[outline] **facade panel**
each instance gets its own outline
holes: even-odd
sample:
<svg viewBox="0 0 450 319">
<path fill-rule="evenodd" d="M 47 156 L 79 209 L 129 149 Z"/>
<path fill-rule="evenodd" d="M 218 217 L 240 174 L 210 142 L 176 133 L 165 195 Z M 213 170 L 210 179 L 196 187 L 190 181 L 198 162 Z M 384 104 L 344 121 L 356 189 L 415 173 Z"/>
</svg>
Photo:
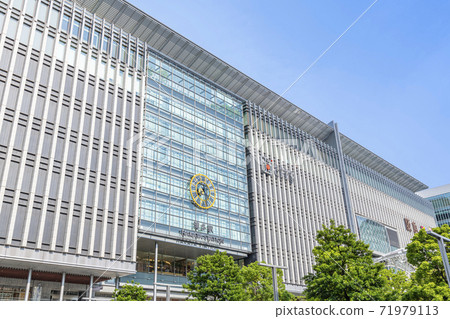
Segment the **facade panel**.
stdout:
<svg viewBox="0 0 450 319">
<path fill-rule="evenodd" d="M 247 180 L 246 176 L 242 108 L 243 102 L 162 58 L 150 52 L 148 58 L 147 96 L 145 109 L 142 172 L 141 222 L 140 227 L 148 233 L 179 238 L 187 231 L 207 235 L 207 243 L 219 247 L 246 252 L 250 251 L 250 232 L 248 212 Z M 192 177 L 198 174 L 204 174 L 209 179 L 213 186 L 215 200 L 208 201 L 207 209 L 199 208 L 193 201 L 190 184 Z"/>
<path fill-rule="evenodd" d="M 69 3 L 27 0 L 4 3 L 0 7 L 3 25 L 0 41 L 2 95 L 0 112 L 1 156 L 0 194 L 2 227 L 0 233 L 2 267 L 30 267 L 35 271 L 48 271 L 107 277 L 134 272 L 138 193 L 139 188 L 136 168 L 139 164 L 140 143 L 127 143 L 140 129 L 144 87 L 144 64 L 139 67 L 124 59 L 112 58 L 110 53 L 100 47 L 100 38 L 116 37 L 122 45 L 143 55 L 144 47 L 142 43 L 118 30 L 113 30 L 100 19 Z"/>
</svg>

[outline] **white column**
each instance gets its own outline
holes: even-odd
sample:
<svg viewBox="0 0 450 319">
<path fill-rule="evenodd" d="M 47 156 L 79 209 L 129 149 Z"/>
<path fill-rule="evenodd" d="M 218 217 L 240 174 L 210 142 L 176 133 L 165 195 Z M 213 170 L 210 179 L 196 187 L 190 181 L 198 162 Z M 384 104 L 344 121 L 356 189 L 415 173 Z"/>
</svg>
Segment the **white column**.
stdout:
<svg viewBox="0 0 450 319">
<path fill-rule="evenodd" d="M 63 301 L 64 292 L 65 280 L 66 274 L 65 271 L 62 275 L 61 287 L 60 292 L 60 299 L 58 300 Z"/>
<path fill-rule="evenodd" d="M 30 288 L 31 282 L 32 273 L 32 269 L 29 269 L 28 277 L 27 282 L 25 296 L 25 301 L 28 301 L 29 299 Z"/>
<path fill-rule="evenodd" d="M 157 272 L 158 254 L 158 242 L 155 242 L 155 252 L 154 269 L 154 279 L 153 296 L 153 301 L 156 301 L 157 299 Z"/>
<path fill-rule="evenodd" d="M 171 294 L 170 289 L 170 285 L 165 286 L 167 287 L 166 290 L 166 301 L 170 301 L 170 292 Z"/>
<path fill-rule="evenodd" d="M 93 287 L 93 275 L 91 275 L 90 278 L 89 294 L 89 301 L 92 301 Z"/>
<path fill-rule="evenodd" d="M 115 289 L 119 289 L 120 287 L 120 277 L 116 277 L 115 280 Z"/>
</svg>

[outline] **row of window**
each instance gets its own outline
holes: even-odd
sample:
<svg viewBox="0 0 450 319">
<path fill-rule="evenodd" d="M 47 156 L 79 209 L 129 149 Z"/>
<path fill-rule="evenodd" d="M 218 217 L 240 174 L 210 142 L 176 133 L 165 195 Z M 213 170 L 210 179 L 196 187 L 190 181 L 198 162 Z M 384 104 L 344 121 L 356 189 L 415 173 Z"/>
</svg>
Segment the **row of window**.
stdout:
<svg viewBox="0 0 450 319">
<path fill-rule="evenodd" d="M 148 212 L 149 215 L 142 214 L 141 217 L 144 221 L 150 222 L 149 227 L 151 227 L 151 223 L 155 222 L 161 225 L 165 225 L 179 229 L 189 230 L 193 231 L 194 229 L 195 220 L 190 220 L 181 218 L 174 216 L 160 215 L 156 212 L 156 221 L 154 218 L 154 212 Z M 208 234 L 211 235 L 238 241 L 250 243 L 250 234 L 232 230 L 228 228 L 224 228 L 217 226 L 213 226 L 213 231 Z M 146 225 L 143 222 L 142 225 Z"/>
<path fill-rule="evenodd" d="M 100 30 L 93 28 L 85 22 L 83 26 L 83 22 L 77 18 L 64 13 L 62 18 L 60 30 L 77 38 L 98 50 L 99 50 L 124 63 L 131 67 L 135 68 L 139 70 L 143 70 L 144 62 L 144 58 L 143 53 L 135 51 L 137 50 L 129 47 L 125 40 L 120 41 L 112 35 L 103 33 Z"/>
<path fill-rule="evenodd" d="M 201 165 L 201 162 L 206 160 L 215 164 L 218 160 L 234 170 L 238 167 L 245 167 L 245 159 L 242 153 L 238 153 L 240 156 L 235 153 L 230 153 L 220 150 L 215 149 L 213 145 L 204 145 L 201 141 L 190 138 L 181 134 L 177 136 L 173 132 L 169 132 L 172 139 L 171 141 L 173 146 L 178 142 L 186 146 L 192 147 L 193 152 L 182 151 L 181 147 L 179 151 L 175 147 L 161 146 L 152 141 L 147 144 L 143 154 L 147 159 L 164 163 L 167 165 L 173 164 L 182 169 L 183 165 L 191 168 L 196 167 L 192 165 Z M 197 162 L 193 162 L 194 158 Z"/>
<path fill-rule="evenodd" d="M 227 110 L 231 110 L 242 118 L 242 102 L 235 99 L 226 93 L 211 86 L 203 80 L 193 76 L 189 73 L 173 65 L 169 62 L 159 58 L 153 54 L 149 54 L 148 58 L 149 60 L 148 67 L 150 77 L 152 72 L 155 74 L 161 75 L 166 79 L 176 85 L 183 86 L 190 91 L 215 103 L 226 108 Z"/>
<path fill-rule="evenodd" d="M 214 233 L 214 227 L 206 227 L 206 225 L 215 226 L 219 226 L 223 228 L 245 233 L 250 234 L 250 228 L 249 224 L 240 223 L 221 218 L 217 216 L 213 216 L 205 214 L 199 214 L 189 210 L 183 210 L 179 208 L 172 207 L 168 208 L 164 211 L 163 208 L 168 205 L 164 203 L 159 203 L 159 205 L 151 205 L 148 200 L 144 200 L 142 203 L 140 218 L 150 221 L 155 221 L 159 223 L 173 225 L 171 226 L 182 227 L 172 222 L 175 221 L 180 224 L 184 221 L 189 220 L 189 224 L 184 224 L 186 229 L 192 229 L 208 233 Z M 196 220 L 198 223 L 191 222 Z"/>
<path fill-rule="evenodd" d="M 163 118 L 159 118 L 154 114 L 146 111 L 144 124 L 146 129 L 168 138 L 174 137 L 181 142 L 183 142 L 182 138 L 183 136 L 195 141 L 197 143 L 206 144 L 214 149 L 222 150 L 235 155 L 235 156 L 240 154 L 243 159 L 244 149 L 242 145 L 235 143 L 232 139 L 222 138 L 217 138 L 204 133 L 205 131 L 198 126 L 189 127 L 188 123 L 179 123 L 171 122 Z M 151 134 L 147 134 L 149 137 L 154 138 Z M 219 131 L 218 127 L 216 126 L 217 131 Z M 208 126 L 213 124 L 208 124 Z"/>
<path fill-rule="evenodd" d="M 242 145 L 244 144 L 243 136 L 243 130 L 242 126 L 235 126 L 231 124 L 224 115 L 207 107 L 199 108 L 198 105 L 194 107 L 177 99 L 170 97 L 155 90 L 147 88 L 146 105 L 146 111 L 150 111 L 157 115 L 168 118 L 173 118 L 174 120 L 183 121 L 186 125 L 193 124 L 219 136 L 230 139 Z"/>
<path fill-rule="evenodd" d="M 56 58 L 62 61 L 67 61 L 68 64 L 87 72 L 104 80 L 108 79 L 109 82 L 130 92 L 135 92 L 141 95 L 141 80 L 138 76 L 134 77 L 132 73 L 129 73 L 125 78 L 125 72 L 121 68 L 117 73 L 117 67 L 112 64 L 107 69 L 107 64 L 105 60 L 99 59 L 92 54 L 89 60 L 88 60 L 86 51 L 82 50 L 77 58 L 77 48 L 73 46 L 70 46 L 66 55 L 65 54 L 67 44 L 63 41 L 59 41 L 55 53 Z"/>
<path fill-rule="evenodd" d="M 172 158 L 168 160 L 162 159 L 162 161 L 152 159 L 144 157 L 142 161 L 142 167 L 152 170 L 159 170 L 182 178 L 189 179 L 195 174 L 200 173 L 205 173 L 209 175 L 214 182 L 223 185 L 228 186 L 230 181 L 233 183 L 233 181 L 245 183 L 244 179 L 246 179 L 246 173 L 245 169 L 229 165 L 222 161 L 213 161 L 209 158 L 206 158 L 200 155 L 201 156 L 194 157 L 195 161 L 195 164 L 191 164 L 186 162 L 182 162 L 181 160 Z M 231 172 L 237 172 L 238 176 L 238 180 L 234 178 L 230 180 L 227 176 Z M 176 164 L 172 166 L 172 163 L 176 163 L 175 160 L 179 161 L 180 165 Z M 220 178 L 218 174 L 221 174 Z M 245 196 L 244 194 L 239 196 Z"/>
<path fill-rule="evenodd" d="M 199 165 L 194 165 L 183 161 L 178 159 L 168 159 L 164 157 L 161 158 L 161 153 L 154 152 L 155 158 L 147 157 L 147 160 L 152 160 L 162 165 L 169 165 L 173 168 L 178 169 L 184 171 L 185 175 L 192 176 L 197 172 L 201 172 L 208 175 L 214 182 L 214 183 L 218 182 L 220 184 L 228 186 L 245 192 L 247 189 L 247 183 L 239 181 L 235 179 L 227 177 L 226 175 L 217 173 L 217 171 L 210 170 L 203 168 Z M 156 183 L 156 180 L 152 180 L 151 183 Z M 160 156 L 160 158 L 156 158 L 155 156 Z"/>
<path fill-rule="evenodd" d="M 248 213 L 240 216 L 237 212 L 221 209 L 215 205 L 206 211 L 201 209 L 197 209 L 192 203 L 192 199 L 173 198 L 165 194 L 145 189 L 142 193 L 141 206 L 150 209 L 156 209 L 161 212 L 166 212 L 174 210 L 182 210 L 185 212 L 189 212 L 193 214 L 192 216 L 199 216 L 198 218 L 205 218 L 208 216 L 219 217 L 224 220 L 229 220 L 245 224 L 249 224 Z M 151 206 L 148 202 L 158 203 L 159 206 Z M 190 219 L 195 219 L 194 217 Z"/>
<path fill-rule="evenodd" d="M 195 93 L 189 88 L 184 87 L 181 85 L 171 81 L 155 73 L 150 71 L 149 75 L 149 79 L 148 83 L 153 86 L 160 87 L 165 91 L 172 94 L 179 99 L 184 100 L 188 102 L 192 105 L 200 105 L 203 107 L 207 107 L 213 111 L 217 111 L 231 119 L 232 119 L 241 124 L 242 122 L 242 114 L 240 110 L 232 108 L 230 105 L 218 101 L 212 97 L 212 100 L 204 98 L 205 92 L 202 92 L 203 96 L 198 93 Z"/>
<path fill-rule="evenodd" d="M 188 190 L 184 187 L 172 186 L 165 183 L 160 182 L 156 182 L 152 180 L 146 178 L 142 178 L 142 186 L 147 190 L 154 190 L 160 193 L 170 194 L 172 197 L 174 196 L 187 199 L 188 200 L 191 198 Z M 227 195 L 222 192 L 222 195 L 217 197 L 213 205 L 223 210 L 228 210 L 242 215 L 246 215 L 248 211 L 247 206 L 240 203 L 241 205 L 228 201 L 226 197 Z M 216 188 L 217 192 L 221 192 L 221 189 L 217 189 Z"/>
<path fill-rule="evenodd" d="M 145 232 L 154 232 L 161 235 L 170 235 L 176 237 L 180 237 L 181 228 L 152 222 L 145 221 L 141 221 L 140 229 Z M 232 239 L 220 236 L 223 241 L 222 243 L 217 243 L 214 241 L 203 241 L 204 244 L 212 245 L 220 247 L 224 247 L 236 249 L 240 250 L 251 251 L 251 242 L 244 242 L 237 240 L 232 240 Z M 199 242 L 203 242 L 200 239 Z"/>
<path fill-rule="evenodd" d="M 437 222 L 439 227 L 445 224 L 450 224 L 450 193 L 445 193 L 439 195 L 428 198 L 428 199 L 432 204 L 434 208 Z"/>
<path fill-rule="evenodd" d="M 172 185 L 180 187 L 186 187 L 189 181 L 189 180 L 178 176 L 172 173 L 167 173 L 160 169 L 158 170 L 148 167 L 143 167 L 142 172 L 142 177 L 149 179 L 149 182 L 163 182 Z M 224 185 L 228 185 L 231 183 L 240 182 L 246 184 L 246 176 L 239 175 L 235 172 L 219 167 L 215 167 L 214 171 L 209 169 L 208 170 L 204 169 L 201 171 L 210 171 L 210 173 L 217 172 L 213 175 L 220 177 L 217 179 L 212 177 L 209 173 L 208 176 L 213 182 L 217 181 Z M 209 167 L 213 166 L 214 164 L 209 163 Z M 190 174 L 186 174 L 184 175 L 191 176 Z"/>
</svg>

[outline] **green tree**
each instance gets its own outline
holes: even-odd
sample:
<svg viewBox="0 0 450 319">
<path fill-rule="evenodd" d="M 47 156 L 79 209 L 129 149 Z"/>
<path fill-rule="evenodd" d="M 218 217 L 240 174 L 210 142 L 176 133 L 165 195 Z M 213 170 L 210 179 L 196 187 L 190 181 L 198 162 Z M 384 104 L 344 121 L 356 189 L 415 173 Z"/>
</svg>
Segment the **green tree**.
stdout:
<svg viewBox="0 0 450 319">
<path fill-rule="evenodd" d="M 115 289 L 114 293 L 113 294 L 113 301 L 144 301 L 148 299 L 145 291 L 141 285 L 133 281 L 130 283 L 128 283 L 124 285 L 119 289 Z"/>
<path fill-rule="evenodd" d="M 272 270 L 267 267 L 261 266 L 256 262 L 255 262 L 241 268 L 244 285 L 244 288 L 247 295 L 247 300 L 258 301 L 267 301 L 274 300 L 273 289 Z M 282 272 L 279 268 L 277 271 L 277 280 L 279 296 L 279 300 L 285 301 L 294 300 L 295 298 L 292 294 L 287 291 L 283 282 L 282 281 Z"/>
<path fill-rule="evenodd" d="M 407 255 L 408 262 L 416 268 L 415 272 L 411 275 L 411 287 L 402 297 L 403 300 L 421 301 L 442 300 L 450 300 L 450 289 L 448 285 L 444 267 L 437 240 L 433 237 L 427 234 L 425 229 L 422 229 L 414 235 L 411 241 L 407 246 Z M 450 228 L 447 224 L 433 229 L 433 231 L 450 239 Z M 446 243 L 446 248 L 447 256 L 449 256 L 450 246 Z"/>
<path fill-rule="evenodd" d="M 221 301 L 230 300 L 235 301 L 244 300 L 248 300 L 244 287 L 242 274 L 240 268 L 231 256 L 227 256 L 225 252 L 216 251 L 214 255 L 206 255 L 198 257 L 196 267 L 187 275 L 189 282 L 182 286 L 189 291 L 189 296 L 196 300 L 204 300 L 202 301 L 213 300 Z"/>
<path fill-rule="evenodd" d="M 384 282 L 382 287 L 376 296 L 377 300 L 386 301 L 397 301 L 402 300 L 403 293 L 406 293 L 411 286 L 411 281 L 405 273 L 404 271 L 396 271 L 392 269 L 382 269 L 381 274 Z"/>
<path fill-rule="evenodd" d="M 394 276 L 394 274 L 386 272 L 383 264 L 374 264 L 372 258 L 372 252 L 367 244 L 357 239 L 355 234 L 352 233 L 342 225 L 336 226 L 335 222 L 332 220 L 329 227 L 323 225 L 323 229 L 319 231 L 316 237 L 318 244 L 313 250 L 316 264 L 313 267 L 314 272 L 305 276 L 305 280 L 307 287 L 305 291 L 305 295 L 308 300 L 339 301 L 362 300 L 383 300 L 396 297 L 391 291 L 396 287 L 387 287 L 388 278 L 389 279 L 387 275 Z"/>
</svg>

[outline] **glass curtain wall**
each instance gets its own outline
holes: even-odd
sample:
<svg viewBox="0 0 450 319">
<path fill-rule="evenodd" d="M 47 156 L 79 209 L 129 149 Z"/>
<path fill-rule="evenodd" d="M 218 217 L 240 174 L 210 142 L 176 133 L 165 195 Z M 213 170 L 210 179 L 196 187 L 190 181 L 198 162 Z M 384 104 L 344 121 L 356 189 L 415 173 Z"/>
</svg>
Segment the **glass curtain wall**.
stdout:
<svg viewBox="0 0 450 319">
<path fill-rule="evenodd" d="M 142 180 L 142 194 L 140 212 L 142 230 L 168 236 L 179 237 L 182 230 L 194 231 L 223 239 L 223 243 L 218 246 L 250 252 L 250 234 L 242 106 L 244 102 L 215 87 L 204 80 L 149 51 L 148 58 L 148 72 L 144 126 Z M 204 174 L 213 182 L 217 195 L 214 205 L 207 210 L 198 208 L 192 203 L 189 188 L 190 179 L 196 174 Z"/>
<path fill-rule="evenodd" d="M 447 193 L 435 196 L 428 198 L 428 199 L 432 204 L 434 208 L 435 213 L 438 226 L 441 226 L 445 224 L 450 224 L 450 193 Z"/>
</svg>

